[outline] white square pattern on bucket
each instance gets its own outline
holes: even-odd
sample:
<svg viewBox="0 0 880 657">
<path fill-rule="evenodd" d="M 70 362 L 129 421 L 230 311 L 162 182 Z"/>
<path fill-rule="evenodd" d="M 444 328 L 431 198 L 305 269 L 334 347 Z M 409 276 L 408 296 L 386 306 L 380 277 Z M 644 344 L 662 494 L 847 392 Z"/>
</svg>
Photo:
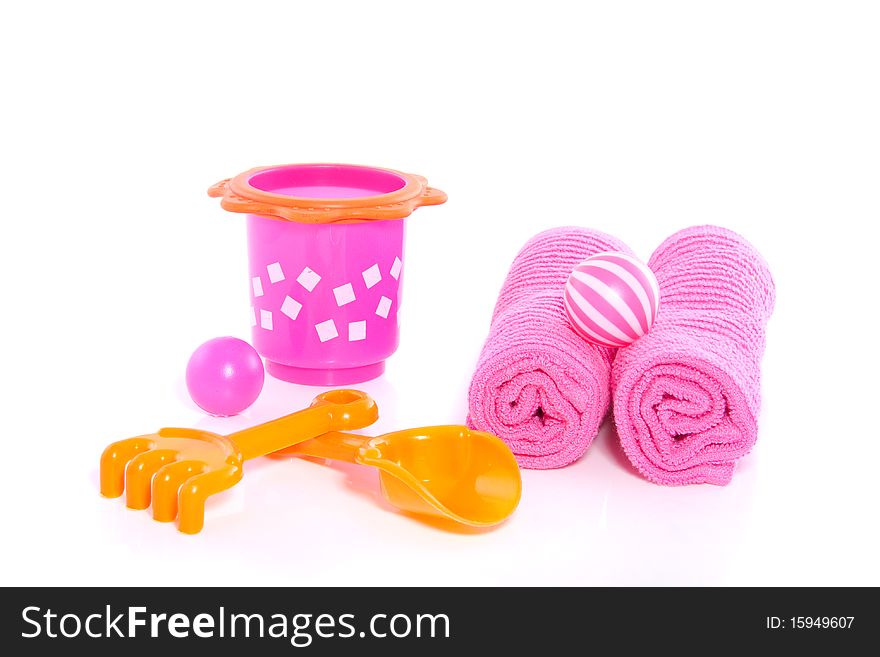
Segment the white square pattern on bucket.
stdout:
<svg viewBox="0 0 880 657">
<path fill-rule="evenodd" d="M 298 283 L 308 291 L 311 292 L 321 280 L 321 276 L 308 267 L 305 267 L 296 279 Z"/>
<path fill-rule="evenodd" d="M 270 282 L 274 284 L 275 283 L 285 280 L 285 276 L 282 269 L 281 264 L 278 262 L 267 265 L 267 272 Z"/>
<path fill-rule="evenodd" d="M 385 296 L 382 296 L 376 309 L 375 314 L 383 318 L 387 319 L 390 309 L 392 303 L 391 299 Z"/>
<path fill-rule="evenodd" d="M 365 284 L 368 289 L 380 282 L 382 278 L 378 264 L 374 264 L 369 268 L 363 271 L 362 274 Z"/>
<path fill-rule="evenodd" d="M 356 300 L 355 294 L 351 283 L 347 283 L 333 289 L 333 292 L 336 299 L 337 306 L 343 306 Z"/>
<path fill-rule="evenodd" d="M 319 339 L 322 343 L 338 337 L 338 333 L 334 320 L 330 319 L 315 325 L 315 326 Z"/>
<path fill-rule="evenodd" d="M 348 340 L 352 342 L 366 339 L 366 321 L 357 321 L 348 323 Z"/>
<path fill-rule="evenodd" d="M 345 283 L 332 289 L 338 307 L 344 306 L 357 300 L 353 283 Z M 321 344 L 340 336 L 335 322 L 332 318 L 314 325 Z M 308 293 L 313 291 L 323 277 L 306 265 L 296 280 Z M 291 320 L 297 320 L 305 304 L 286 294 L 280 308 L 280 312 Z M 366 320 L 348 322 L 348 342 L 362 341 L 366 339 Z M 368 290 L 382 281 L 382 273 L 378 264 L 374 264 L 361 273 Z M 269 280 L 272 284 L 286 280 L 280 261 L 266 265 L 266 271 Z M 391 298 L 381 295 L 374 314 L 384 319 L 388 318 L 393 302 Z M 260 309 L 259 314 L 259 325 L 266 330 L 273 331 L 273 316 L 271 311 Z M 399 257 L 395 257 L 389 273 L 395 280 L 399 280 L 403 262 Z M 257 276 L 251 278 L 255 297 L 262 297 L 264 293 L 261 277 Z M 251 307 L 251 323 L 253 327 L 257 324 L 256 308 Z"/>
<path fill-rule="evenodd" d="M 292 320 L 296 320 L 302 308 L 302 304 L 289 296 L 286 296 L 282 304 L 280 311 Z"/>
</svg>

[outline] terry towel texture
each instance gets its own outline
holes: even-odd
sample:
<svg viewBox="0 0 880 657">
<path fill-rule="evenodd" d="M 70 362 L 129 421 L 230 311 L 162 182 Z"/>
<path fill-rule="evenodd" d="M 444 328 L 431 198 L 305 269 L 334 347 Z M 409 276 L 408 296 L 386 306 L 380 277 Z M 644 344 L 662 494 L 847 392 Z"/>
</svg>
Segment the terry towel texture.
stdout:
<svg viewBox="0 0 880 657">
<path fill-rule="evenodd" d="M 565 283 L 573 268 L 586 258 L 601 251 L 620 251 L 631 254 L 630 248 L 617 239 L 597 231 L 566 226 L 542 232 L 528 241 L 515 258 L 496 303 L 488 337 L 481 352 L 468 394 L 469 412 L 468 423 L 473 428 L 494 433 L 510 447 L 522 468 L 546 469 L 564 466 L 579 458 L 590 445 L 610 405 L 610 371 L 614 350 L 589 344 L 572 330 L 564 308 L 563 295 Z"/>
<path fill-rule="evenodd" d="M 760 361 L 765 347 L 765 328 L 775 303 L 775 287 L 766 262 L 750 244 L 734 232 L 714 226 L 702 226 L 685 229 L 668 238 L 654 253 L 648 263 L 657 276 L 661 292 L 660 310 L 654 326 L 646 336 L 617 352 L 612 369 L 613 415 L 624 453 L 646 478 L 660 484 L 677 485 L 696 483 L 727 484 L 731 480 L 736 460 L 749 452 L 756 440 L 760 395 Z"/>
</svg>

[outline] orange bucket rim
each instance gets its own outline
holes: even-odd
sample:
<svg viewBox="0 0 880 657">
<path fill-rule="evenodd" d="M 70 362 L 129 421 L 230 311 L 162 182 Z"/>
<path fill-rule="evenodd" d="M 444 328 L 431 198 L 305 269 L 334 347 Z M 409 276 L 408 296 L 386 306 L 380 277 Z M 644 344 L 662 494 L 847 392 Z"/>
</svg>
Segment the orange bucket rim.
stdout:
<svg viewBox="0 0 880 657">
<path fill-rule="evenodd" d="M 364 165 L 336 163 L 294 163 L 256 167 L 219 182 L 209 188 L 208 196 L 221 198 L 221 207 L 232 212 L 254 214 L 290 221 L 308 223 L 343 223 L 405 218 L 419 207 L 444 203 L 448 196 L 440 190 L 430 187 L 424 177 L 387 168 Z M 316 170 L 344 172 L 348 174 L 370 175 L 400 181 L 400 186 L 387 192 L 370 195 L 335 198 L 290 195 L 263 189 L 253 183 L 256 178 L 272 174 L 281 175 L 287 172 L 298 172 Z"/>
</svg>

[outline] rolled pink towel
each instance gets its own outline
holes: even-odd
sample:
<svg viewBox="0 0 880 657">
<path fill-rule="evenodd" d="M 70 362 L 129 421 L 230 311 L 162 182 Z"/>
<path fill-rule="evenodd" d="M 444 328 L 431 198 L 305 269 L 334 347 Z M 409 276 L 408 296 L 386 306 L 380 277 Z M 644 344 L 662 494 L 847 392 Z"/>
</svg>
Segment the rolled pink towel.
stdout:
<svg viewBox="0 0 880 657">
<path fill-rule="evenodd" d="M 562 467 L 579 458 L 590 445 L 610 405 L 610 368 L 614 350 L 588 344 L 572 330 L 566 314 L 563 299 L 564 287 L 571 270 L 584 259 L 599 252 L 613 250 L 631 253 L 630 249 L 617 239 L 597 231 L 574 227 L 547 230 L 530 239 L 516 256 L 502 288 L 494 310 L 489 335 L 482 350 L 469 390 L 469 423 L 471 427 L 493 433 L 505 441 L 523 468 L 542 469 Z"/>
<path fill-rule="evenodd" d="M 731 230 L 712 226 L 690 227 L 671 236 L 655 251 L 648 263 L 657 276 L 661 292 L 660 308 L 656 322 L 648 334 L 616 354 L 612 371 L 613 413 L 621 444 L 630 461 L 648 479 L 659 484 L 678 485 L 697 483 L 727 484 L 731 479 L 737 459 L 748 453 L 756 441 L 760 394 L 760 363 L 765 344 L 765 328 L 775 303 L 775 286 L 766 263 L 752 245 Z"/>
</svg>

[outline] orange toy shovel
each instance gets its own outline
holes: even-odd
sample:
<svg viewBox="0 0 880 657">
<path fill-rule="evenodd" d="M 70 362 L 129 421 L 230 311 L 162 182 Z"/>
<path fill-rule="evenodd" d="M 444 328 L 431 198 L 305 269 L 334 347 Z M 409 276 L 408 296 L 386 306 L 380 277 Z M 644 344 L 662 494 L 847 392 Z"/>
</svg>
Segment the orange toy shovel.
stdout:
<svg viewBox="0 0 880 657">
<path fill-rule="evenodd" d="M 366 427 L 376 421 L 379 413 L 375 402 L 363 392 L 352 390 L 336 390 L 324 393 L 315 398 L 309 408 L 266 423 L 225 436 L 196 429 L 164 428 L 155 433 L 112 443 L 102 453 L 100 468 L 100 488 L 103 496 L 115 498 L 126 492 L 126 505 L 133 509 L 147 509 L 152 501 L 153 519 L 167 523 L 177 518 L 180 532 L 191 534 L 199 532 L 203 528 L 205 502 L 208 497 L 231 487 L 241 480 L 243 462 L 290 446 L 328 432 Z"/>
<path fill-rule="evenodd" d="M 299 455 L 349 462 L 379 468 L 381 492 L 388 502 L 399 509 L 416 514 L 443 517 L 471 527 L 487 527 L 499 524 L 511 515 L 519 503 L 521 494 L 521 477 L 515 458 L 506 444 L 494 435 L 455 424 L 395 431 L 374 438 L 339 432 L 330 432 L 274 453 L 272 457 Z"/>
</svg>

